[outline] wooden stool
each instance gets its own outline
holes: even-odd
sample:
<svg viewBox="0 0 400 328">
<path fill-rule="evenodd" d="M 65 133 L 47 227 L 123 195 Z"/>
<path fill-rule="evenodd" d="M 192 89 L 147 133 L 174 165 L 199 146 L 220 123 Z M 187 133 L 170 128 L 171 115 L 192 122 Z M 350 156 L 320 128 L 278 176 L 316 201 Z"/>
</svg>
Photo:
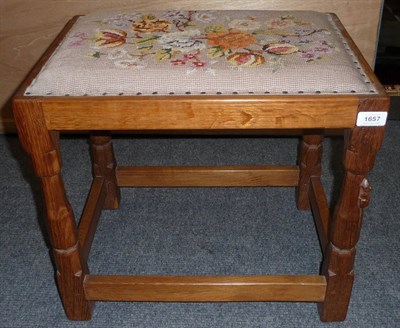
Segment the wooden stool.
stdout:
<svg viewBox="0 0 400 328">
<path fill-rule="evenodd" d="M 383 138 L 389 99 L 335 14 L 307 12 L 242 11 L 176 11 L 145 13 L 134 11 L 97 13 L 72 19 L 40 60 L 15 95 L 13 106 L 21 144 L 32 157 L 35 172 L 41 179 L 47 211 L 46 219 L 55 261 L 59 291 L 68 318 L 75 320 L 90 320 L 94 301 L 184 301 L 215 302 L 244 301 L 302 301 L 318 303 L 322 321 L 345 320 L 354 278 L 355 247 L 359 237 L 363 210 L 368 205 L 370 188 L 367 177 Z M 297 205 L 300 210 L 313 210 L 324 259 L 320 275 L 299 276 L 114 276 L 89 274 L 87 260 L 101 210 L 119 208 L 119 188 L 141 186 L 185 187 L 190 186 L 206 187 L 213 186 L 235 187 L 244 186 L 296 186 Z M 207 133 L 243 133 L 255 131 L 267 134 L 276 129 L 298 129 L 303 134 L 298 165 L 287 166 L 159 167 L 118 167 L 115 160 L 109 130 L 158 132 L 163 131 Z M 59 142 L 59 131 L 90 131 L 93 154 L 93 183 L 78 228 L 63 186 Z M 344 176 L 340 197 L 331 218 L 320 178 L 323 134 L 325 129 L 344 129 Z"/>
</svg>

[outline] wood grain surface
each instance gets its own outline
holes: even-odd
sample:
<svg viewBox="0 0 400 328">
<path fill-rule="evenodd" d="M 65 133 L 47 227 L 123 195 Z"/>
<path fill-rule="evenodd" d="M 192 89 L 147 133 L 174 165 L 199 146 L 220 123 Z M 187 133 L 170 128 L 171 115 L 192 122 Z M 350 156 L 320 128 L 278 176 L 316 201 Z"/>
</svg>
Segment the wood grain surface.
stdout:
<svg viewBox="0 0 400 328">
<path fill-rule="evenodd" d="M 319 302 L 323 300 L 325 296 L 326 282 L 324 276 L 205 276 L 201 277 L 197 276 L 116 276 L 86 275 L 84 285 L 87 300 L 119 301 L 140 301 L 211 302 L 252 301 L 292 301 Z"/>
<path fill-rule="evenodd" d="M 370 65 L 374 63 L 377 35 L 382 4 L 383 0 L 329 0 L 323 1 L 311 0 L 307 1 L 299 0 L 272 0 L 268 1 L 254 0 L 241 1 L 237 0 L 205 0 L 201 1 L 187 0 L 164 1 L 160 0 L 114 1 L 99 0 L 93 1 L 63 0 L 33 0 L 28 2 L 24 0 L 0 0 L 0 110 L 0 132 L 15 130 L 14 122 L 11 114 L 10 101 L 11 96 L 23 79 L 68 20 L 75 15 L 88 13 L 92 11 L 105 9 L 130 8 L 143 10 L 186 9 L 253 9 L 276 10 L 313 10 L 327 12 L 335 12 L 339 17 L 346 27 Z"/>
</svg>

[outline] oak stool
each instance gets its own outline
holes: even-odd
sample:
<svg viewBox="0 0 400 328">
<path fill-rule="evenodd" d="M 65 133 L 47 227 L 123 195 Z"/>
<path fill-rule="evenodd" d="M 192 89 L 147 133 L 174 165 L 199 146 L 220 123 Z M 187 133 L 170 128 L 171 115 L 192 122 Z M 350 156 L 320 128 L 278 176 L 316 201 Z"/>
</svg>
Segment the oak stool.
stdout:
<svg viewBox="0 0 400 328">
<path fill-rule="evenodd" d="M 40 177 L 44 195 L 47 225 L 54 256 L 59 292 L 68 318 L 75 320 L 90 320 L 94 301 L 170 301 L 187 302 L 272 301 L 301 301 L 318 303 L 321 321 L 345 320 L 354 278 L 354 261 L 364 207 L 368 206 L 370 189 L 367 177 L 382 142 L 389 100 L 379 82 L 335 14 L 304 11 L 167 11 L 142 12 L 134 10 L 100 12 L 75 17 L 69 22 L 27 77 L 13 98 L 13 109 L 21 143 L 32 159 L 35 174 Z M 314 216 L 324 261 L 319 275 L 236 276 L 150 276 L 98 275 L 90 274 L 87 261 L 101 209 L 118 209 L 121 187 L 144 187 L 190 187 L 295 186 L 298 210 L 311 210 Z M 267 135 L 275 130 L 301 131 L 302 140 L 300 145 L 298 165 L 278 166 L 219 166 L 117 167 L 109 131 L 134 131 L 188 133 L 250 133 L 255 131 Z M 78 227 L 65 192 L 61 172 L 61 156 L 58 134 L 63 131 L 89 131 L 93 157 L 93 183 Z M 340 196 L 331 217 L 321 181 L 321 158 L 323 137 L 326 129 L 344 129 L 344 173 Z"/>
</svg>

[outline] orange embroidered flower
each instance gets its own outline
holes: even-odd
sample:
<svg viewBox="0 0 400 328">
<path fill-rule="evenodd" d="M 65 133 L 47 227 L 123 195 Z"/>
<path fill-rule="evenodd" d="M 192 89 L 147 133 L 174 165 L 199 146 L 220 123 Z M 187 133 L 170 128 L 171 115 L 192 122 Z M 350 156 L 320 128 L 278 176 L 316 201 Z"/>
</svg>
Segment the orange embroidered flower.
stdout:
<svg viewBox="0 0 400 328">
<path fill-rule="evenodd" d="M 239 30 L 230 29 L 229 31 L 221 32 L 210 33 L 206 36 L 209 43 L 214 46 L 218 46 L 224 49 L 237 49 L 247 47 L 255 43 L 256 43 L 256 36 Z"/>
<path fill-rule="evenodd" d="M 132 22 L 132 30 L 136 32 L 148 33 L 157 32 L 165 32 L 171 27 L 171 23 L 167 20 L 159 19 L 144 19 L 140 21 L 136 21 Z"/>
<path fill-rule="evenodd" d="M 96 46 L 104 48 L 110 48 L 120 46 L 126 43 L 126 40 L 127 34 L 125 31 L 117 29 L 112 29 L 108 30 L 102 30 L 97 33 L 97 38 L 95 42 Z"/>
<path fill-rule="evenodd" d="M 261 65 L 265 63 L 265 58 L 261 55 L 252 53 L 242 52 L 237 52 L 233 54 L 228 56 L 227 59 L 228 63 L 234 66 L 249 67 L 253 67 Z"/>
</svg>

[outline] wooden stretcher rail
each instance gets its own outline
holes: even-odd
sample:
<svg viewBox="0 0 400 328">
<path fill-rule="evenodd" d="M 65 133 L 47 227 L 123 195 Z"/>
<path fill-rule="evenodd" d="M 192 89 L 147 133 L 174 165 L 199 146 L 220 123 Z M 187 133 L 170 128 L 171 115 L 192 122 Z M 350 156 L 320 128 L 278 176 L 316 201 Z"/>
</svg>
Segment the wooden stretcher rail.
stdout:
<svg viewBox="0 0 400 328">
<path fill-rule="evenodd" d="M 119 276 L 97 275 L 86 275 L 84 283 L 85 296 L 89 300 L 114 301 L 155 301 L 178 302 L 220 302 L 243 301 L 295 301 L 320 302 L 324 300 L 326 288 L 325 276 L 195 276 Z"/>
<path fill-rule="evenodd" d="M 95 177 L 93 180 L 91 188 L 89 194 L 80 222 L 78 229 L 78 235 L 81 247 L 83 259 L 87 260 L 94 237 L 97 225 L 105 199 L 106 195 L 105 181 L 104 178 Z"/>
<path fill-rule="evenodd" d="M 117 168 L 117 176 L 118 186 L 123 187 L 214 187 L 267 186 L 295 186 L 298 184 L 299 170 L 297 166 L 163 166 L 161 167 L 142 166 L 138 167 L 121 167 Z"/>
<path fill-rule="evenodd" d="M 323 254 L 325 252 L 328 244 L 330 215 L 328 205 L 323 186 L 319 177 L 312 177 L 310 185 L 310 191 L 309 195 L 311 208 L 314 218 L 316 225 L 320 243 Z"/>
</svg>

